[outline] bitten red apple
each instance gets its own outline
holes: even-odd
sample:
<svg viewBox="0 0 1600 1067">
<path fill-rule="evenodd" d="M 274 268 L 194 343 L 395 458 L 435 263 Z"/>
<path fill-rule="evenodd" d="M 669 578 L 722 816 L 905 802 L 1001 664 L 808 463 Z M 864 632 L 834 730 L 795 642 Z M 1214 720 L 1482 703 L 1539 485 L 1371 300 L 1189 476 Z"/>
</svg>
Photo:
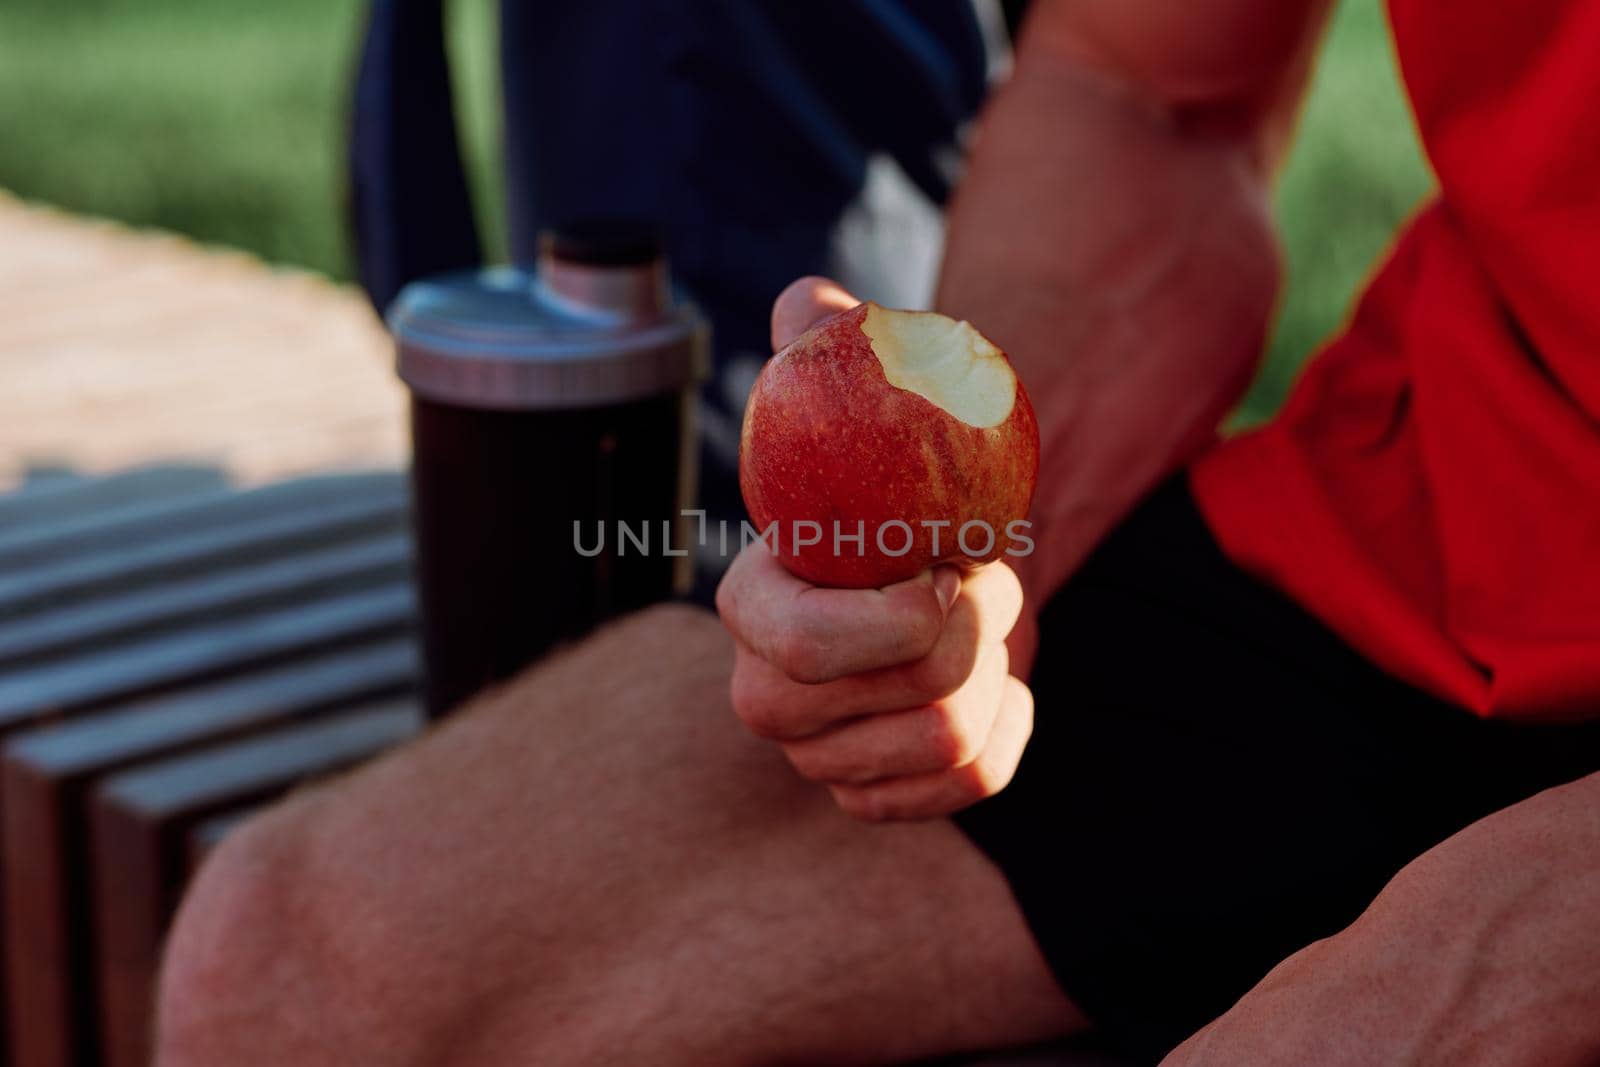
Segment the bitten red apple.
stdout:
<svg viewBox="0 0 1600 1067">
<path fill-rule="evenodd" d="M 969 324 L 930 312 L 897 311 L 867 302 L 819 324 L 769 360 L 753 388 L 741 433 L 740 479 L 744 500 L 758 531 L 777 525 L 768 539 L 788 570 L 814 584 L 854 588 L 883 587 L 942 562 L 974 565 L 1025 551 L 1031 543 L 1016 523 L 1026 517 L 1038 478 L 1039 440 L 1034 411 L 1005 354 Z"/>
</svg>

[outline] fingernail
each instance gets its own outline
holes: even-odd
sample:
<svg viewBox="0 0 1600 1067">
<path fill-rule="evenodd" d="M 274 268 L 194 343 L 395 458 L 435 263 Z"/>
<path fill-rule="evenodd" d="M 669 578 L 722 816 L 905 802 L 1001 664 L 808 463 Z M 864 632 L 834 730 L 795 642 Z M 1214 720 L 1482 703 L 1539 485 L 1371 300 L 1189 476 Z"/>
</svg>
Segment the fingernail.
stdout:
<svg viewBox="0 0 1600 1067">
<path fill-rule="evenodd" d="M 947 613 L 959 592 L 961 581 L 960 573 L 955 567 L 946 565 L 935 568 L 933 578 L 934 590 L 943 611 Z"/>
</svg>

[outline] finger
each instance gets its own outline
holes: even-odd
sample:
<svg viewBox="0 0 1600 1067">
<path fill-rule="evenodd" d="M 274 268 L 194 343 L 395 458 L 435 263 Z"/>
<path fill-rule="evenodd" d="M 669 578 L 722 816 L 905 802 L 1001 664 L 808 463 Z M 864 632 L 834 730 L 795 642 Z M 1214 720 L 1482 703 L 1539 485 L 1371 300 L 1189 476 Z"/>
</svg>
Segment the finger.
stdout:
<svg viewBox="0 0 1600 1067">
<path fill-rule="evenodd" d="M 968 572 L 932 651 L 915 662 L 814 684 L 798 683 L 790 673 L 749 646 L 734 625 L 737 654 L 732 686 L 734 708 L 751 731 L 772 740 L 799 740 L 845 721 L 872 714 L 908 710 L 947 698 L 967 683 L 984 648 L 1001 643 L 1021 612 L 1021 586 L 1002 563 Z"/>
<path fill-rule="evenodd" d="M 974 611 L 957 602 L 932 653 L 911 664 L 853 675 L 822 684 L 801 684 L 735 637 L 736 657 L 732 688 L 733 706 L 741 719 L 756 735 L 775 740 L 800 740 L 845 722 L 871 715 L 900 712 L 949 697 L 965 684 L 978 662 L 980 649 Z"/>
<path fill-rule="evenodd" d="M 857 818 L 870 821 L 927 819 L 949 815 L 1000 791 L 1009 784 L 1032 731 L 1033 703 L 1030 690 L 1016 678 L 1007 678 L 1006 690 L 989 741 L 982 754 L 969 765 L 948 771 L 886 780 L 867 784 L 835 784 L 828 788 L 843 811 Z"/>
<path fill-rule="evenodd" d="M 946 615 L 960 588 L 959 577 L 942 568 L 878 590 L 827 589 L 811 585 L 787 572 L 764 545 L 757 541 L 738 554 L 717 591 L 717 609 L 732 635 L 797 683 L 818 684 L 861 673 L 921 660 L 933 650 L 943 629 Z"/>
<path fill-rule="evenodd" d="M 930 774 L 966 766 L 979 758 L 987 745 L 1006 694 L 1010 663 L 1005 644 L 989 645 L 964 685 L 950 696 L 918 708 L 886 714 L 873 715 L 842 724 L 814 736 L 785 744 L 783 750 L 801 777 L 818 782 L 862 784 L 882 779 Z"/>
<path fill-rule="evenodd" d="M 784 289 L 774 302 L 771 319 L 771 336 L 773 351 L 781 350 L 810 328 L 833 315 L 858 305 L 860 301 L 830 279 L 817 276 L 807 276 L 797 280 Z"/>
</svg>

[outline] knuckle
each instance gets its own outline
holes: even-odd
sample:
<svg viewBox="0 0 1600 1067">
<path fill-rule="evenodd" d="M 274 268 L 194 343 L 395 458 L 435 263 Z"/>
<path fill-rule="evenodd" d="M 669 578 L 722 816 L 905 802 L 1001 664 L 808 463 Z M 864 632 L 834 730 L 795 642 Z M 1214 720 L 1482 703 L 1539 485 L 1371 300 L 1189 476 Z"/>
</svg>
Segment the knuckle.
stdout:
<svg viewBox="0 0 1600 1067">
<path fill-rule="evenodd" d="M 880 794 L 871 789 L 849 788 L 833 788 L 832 794 L 837 805 L 848 815 L 860 821 L 876 823 L 885 821 L 891 817 L 890 809 Z"/>
<path fill-rule="evenodd" d="M 773 664 L 789 678 L 803 684 L 816 684 L 827 680 L 826 647 L 808 627 L 796 625 L 788 627 L 779 635 L 772 647 Z"/>
<path fill-rule="evenodd" d="M 948 642 L 945 647 L 938 648 L 915 664 L 912 669 L 912 684 L 917 691 L 928 699 L 941 700 L 950 696 L 960 689 L 970 675 L 975 659 L 975 651 L 962 642 Z"/>
<path fill-rule="evenodd" d="M 781 719 L 772 706 L 765 704 L 745 705 L 739 712 L 739 719 L 751 733 L 758 737 L 768 740 L 781 739 L 785 733 Z"/>
<path fill-rule="evenodd" d="M 714 603 L 716 611 L 725 624 L 731 628 L 735 625 L 736 597 L 734 585 L 736 571 L 730 570 L 719 583 L 715 592 Z"/>
<path fill-rule="evenodd" d="M 957 791 L 968 804 L 1000 793 L 1009 783 L 1015 768 L 1013 763 L 1000 763 L 984 755 L 956 771 Z"/>
<path fill-rule="evenodd" d="M 792 768 L 800 778 L 813 782 L 820 782 L 825 780 L 820 768 L 812 756 L 804 746 L 790 745 L 784 745 L 783 750 Z"/>
<path fill-rule="evenodd" d="M 783 746 L 785 753 L 793 769 L 804 780 L 817 783 L 839 782 L 842 776 L 837 772 L 834 762 L 826 752 L 819 751 L 816 746 L 801 743 Z"/>
<path fill-rule="evenodd" d="M 979 768 L 979 764 L 975 763 L 958 769 L 954 779 L 954 792 L 959 802 L 964 806 L 987 798 L 998 792 L 998 788 L 991 785 L 989 779 Z"/>
<path fill-rule="evenodd" d="M 959 768 L 973 763 L 980 755 L 982 738 L 957 708 L 945 701 L 931 706 L 925 716 L 927 727 L 926 744 L 939 769 Z"/>
<path fill-rule="evenodd" d="M 736 668 L 732 683 L 732 703 L 736 715 L 748 730 L 759 737 L 771 739 L 781 735 L 783 726 L 781 711 L 762 686 L 755 681 L 750 671 Z"/>
</svg>

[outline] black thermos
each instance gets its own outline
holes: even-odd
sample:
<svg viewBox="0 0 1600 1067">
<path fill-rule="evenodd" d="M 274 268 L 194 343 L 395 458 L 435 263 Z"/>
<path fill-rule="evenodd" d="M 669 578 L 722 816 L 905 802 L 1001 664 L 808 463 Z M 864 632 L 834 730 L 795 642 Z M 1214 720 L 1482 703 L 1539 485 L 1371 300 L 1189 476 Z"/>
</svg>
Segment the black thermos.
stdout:
<svg viewBox="0 0 1600 1067">
<path fill-rule="evenodd" d="M 399 375 L 411 389 L 413 511 L 428 713 L 441 716 L 485 686 L 510 676 L 561 641 L 579 636 L 610 617 L 683 593 L 690 579 L 685 510 L 693 506 L 692 404 L 708 358 L 708 327 L 692 306 L 674 297 L 659 243 L 638 227 L 606 225 L 569 228 L 543 236 L 535 271 L 499 268 L 441 276 L 409 285 L 389 310 Z"/>
</svg>

